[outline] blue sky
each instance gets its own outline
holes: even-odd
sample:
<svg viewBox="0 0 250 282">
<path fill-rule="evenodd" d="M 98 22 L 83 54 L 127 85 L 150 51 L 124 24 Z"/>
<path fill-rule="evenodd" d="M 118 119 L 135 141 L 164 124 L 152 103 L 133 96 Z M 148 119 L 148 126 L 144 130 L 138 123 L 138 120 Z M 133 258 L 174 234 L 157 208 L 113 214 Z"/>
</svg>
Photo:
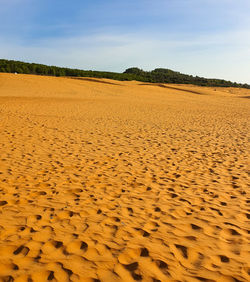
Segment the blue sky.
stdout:
<svg viewBox="0 0 250 282">
<path fill-rule="evenodd" d="M 128 67 L 136 66 L 148 70 L 160 67 L 168 68 L 190 74 L 214 78 L 222 78 L 234 81 L 250 83 L 250 0 L 125 0 L 80 0 L 0 0 L 0 58 L 13 59 L 62 66 L 123 72 Z"/>
</svg>

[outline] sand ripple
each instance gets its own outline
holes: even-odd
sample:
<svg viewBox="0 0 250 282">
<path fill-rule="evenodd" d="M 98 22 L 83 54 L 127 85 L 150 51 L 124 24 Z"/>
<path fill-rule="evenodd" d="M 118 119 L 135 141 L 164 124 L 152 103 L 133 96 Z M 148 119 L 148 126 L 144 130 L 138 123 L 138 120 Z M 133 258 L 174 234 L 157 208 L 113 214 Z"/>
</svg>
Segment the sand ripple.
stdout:
<svg viewBox="0 0 250 282">
<path fill-rule="evenodd" d="M 249 90 L 209 88 L 189 86 L 167 87 L 144 85 L 136 82 L 100 83 L 96 80 L 92 81 L 19 75 L 0 74 L 0 103 L 1 125 L 0 148 L 0 281 L 158 281 L 250 281 L 249 230 L 249 177 L 247 167 L 249 151 L 249 99 L 242 99 L 249 96 Z"/>
</svg>

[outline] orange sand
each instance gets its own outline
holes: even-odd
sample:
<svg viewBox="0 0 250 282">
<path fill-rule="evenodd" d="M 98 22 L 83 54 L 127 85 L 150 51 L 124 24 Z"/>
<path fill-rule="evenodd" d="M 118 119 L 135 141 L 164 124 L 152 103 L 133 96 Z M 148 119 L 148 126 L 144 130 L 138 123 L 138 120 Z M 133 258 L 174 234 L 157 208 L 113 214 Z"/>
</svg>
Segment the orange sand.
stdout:
<svg viewBox="0 0 250 282">
<path fill-rule="evenodd" d="M 153 85 L 137 82 L 123 82 L 95 79 L 77 79 L 5 74 L 0 74 L 0 116 L 1 120 L 0 151 L 0 273 L 1 281 L 114 281 L 240 281 L 249 281 L 250 268 L 249 243 L 248 178 L 247 172 L 249 127 L 250 91 L 242 89 L 219 89 L 180 85 Z"/>
</svg>

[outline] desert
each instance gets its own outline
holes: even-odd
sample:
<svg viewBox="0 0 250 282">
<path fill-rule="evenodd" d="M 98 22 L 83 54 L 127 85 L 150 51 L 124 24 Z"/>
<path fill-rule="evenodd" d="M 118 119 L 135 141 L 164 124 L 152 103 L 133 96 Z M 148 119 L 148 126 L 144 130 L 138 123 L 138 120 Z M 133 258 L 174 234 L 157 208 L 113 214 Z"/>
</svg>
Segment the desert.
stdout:
<svg viewBox="0 0 250 282">
<path fill-rule="evenodd" d="M 132 81 L 117 81 L 106 79 L 56 77 L 0 73 L 0 261 L 0 281 L 100 281 L 104 282 L 125 281 L 165 282 L 170 281 L 217 281 L 233 282 L 250 280 L 249 229 L 249 136 L 250 90 L 237 88 L 207 87 L 189 85 L 155 84 Z"/>
</svg>

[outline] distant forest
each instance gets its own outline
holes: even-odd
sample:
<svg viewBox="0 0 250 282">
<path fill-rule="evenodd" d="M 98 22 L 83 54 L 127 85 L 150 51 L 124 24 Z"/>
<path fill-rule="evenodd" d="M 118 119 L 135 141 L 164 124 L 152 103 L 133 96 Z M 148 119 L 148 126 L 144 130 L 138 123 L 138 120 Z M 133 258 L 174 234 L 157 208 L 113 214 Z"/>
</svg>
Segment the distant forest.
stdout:
<svg viewBox="0 0 250 282">
<path fill-rule="evenodd" d="M 130 68 L 122 73 L 99 71 L 83 70 L 60 67 L 43 65 L 44 64 L 28 63 L 19 61 L 0 59 L 0 72 L 9 73 L 33 74 L 40 75 L 54 76 L 63 77 L 63 76 L 70 77 L 85 77 L 104 78 L 117 80 L 122 81 L 129 81 L 134 80 L 143 82 L 158 83 L 188 84 L 198 85 L 198 86 L 221 87 L 235 87 L 246 88 L 250 89 L 250 85 L 237 83 L 220 79 L 211 79 L 195 76 L 185 74 L 167 69 L 162 68 L 158 68 L 152 71 L 145 71 L 136 67 Z"/>
</svg>

